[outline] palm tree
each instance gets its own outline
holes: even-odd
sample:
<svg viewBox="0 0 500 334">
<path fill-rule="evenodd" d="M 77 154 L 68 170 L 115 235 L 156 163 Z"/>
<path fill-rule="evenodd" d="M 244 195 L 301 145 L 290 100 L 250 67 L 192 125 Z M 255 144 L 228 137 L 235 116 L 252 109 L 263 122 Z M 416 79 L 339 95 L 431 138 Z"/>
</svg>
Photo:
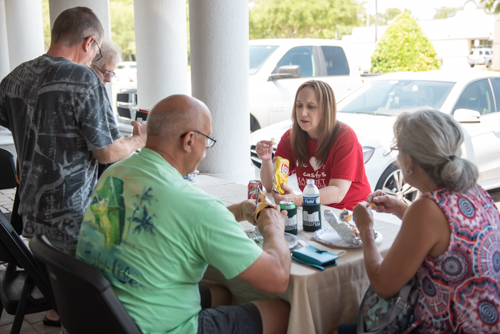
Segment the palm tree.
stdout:
<svg viewBox="0 0 500 334">
<path fill-rule="evenodd" d="M 154 197 L 153 197 L 151 193 L 153 188 L 149 187 L 144 189 L 142 195 L 136 195 L 132 196 L 139 199 L 139 204 L 134 203 L 134 210 L 131 217 L 128 218 L 129 224 L 127 231 L 126 237 L 122 238 L 127 240 L 130 232 L 130 228 L 133 222 L 141 224 L 135 228 L 134 231 L 139 234 L 142 230 L 148 231 L 154 235 L 154 233 L 152 229 L 154 226 L 151 221 L 151 216 L 147 213 L 147 209 L 144 202 L 146 202 L 150 205 Z M 142 218 L 140 215 L 140 204 L 144 207 Z M 146 218 L 146 223 L 140 223 Z M 139 217 L 136 215 L 139 214 Z"/>
<path fill-rule="evenodd" d="M 140 234 L 143 230 L 150 233 L 154 236 L 155 234 L 153 229 L 154 229 L 153 217 L 156 215 L 150 216 L 146 206 L 143 206 L 142 215 L 138 216 L 140 217 L 135 216 L 132 218 L 132 222 L 134 222 L 138 224 L 134 229 L 134 233 Z"/>
</svg>

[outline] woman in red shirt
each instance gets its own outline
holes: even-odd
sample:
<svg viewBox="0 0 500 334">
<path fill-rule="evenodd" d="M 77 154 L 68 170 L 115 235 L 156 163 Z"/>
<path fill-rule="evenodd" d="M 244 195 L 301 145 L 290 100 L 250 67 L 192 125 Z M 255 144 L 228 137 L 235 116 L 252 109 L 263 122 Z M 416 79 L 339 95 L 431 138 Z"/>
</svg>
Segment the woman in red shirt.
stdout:
<svg viewBox="0 0 500 334">
<path fill-rule="evenodd" d="M 321 203 L 335 208 L 352 210 L 357 203 L 365 201 L 371 190 L 365 173 L 362 148 L 353 130 L 347 125 L 336 120 L 337 111 L 335 97 L 332 89 L 326 82 L 311 80 L 302 84 L 297 91 L 292 114 L 292 128 L 283 135 L 278 145 L 275 155 L 288 159 L 290 163 L 289 176 L 295 171 L 300 190 L 304 189 L 308 179 L 313 179 L 320 192 Z M 257 143 L 256 149 L 258 156 L 263 160 L 260 173 L 262 182 L 267 191 L 271 193 L 273 168 L 272 157 L 272 142 L 263 140 Z M 293 201 L 298 206 L 302 206 L 303 196 L 294 194 L 293 190 L 284 184 L 285 194 L 272 193 L 276 203 L 285 200 Z"/>
</svg>

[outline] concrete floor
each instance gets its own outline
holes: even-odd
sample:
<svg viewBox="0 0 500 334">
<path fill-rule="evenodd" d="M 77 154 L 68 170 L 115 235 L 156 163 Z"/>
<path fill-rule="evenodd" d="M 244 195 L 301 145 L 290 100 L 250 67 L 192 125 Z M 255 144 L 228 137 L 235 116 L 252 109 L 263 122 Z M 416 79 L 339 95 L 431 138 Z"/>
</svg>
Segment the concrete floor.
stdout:
<svg viewBox="0 0 500 334">
<path fill-rule="evenodd" d="M 45 311 L 40 313 L 38 313 L 27 315 L 24 318 L 23 324 L 21 328 L 20 334 L 55 334 L 60 332 L 60 328 L 54 327 L 44 326 L 42 321 L 45 315 Z M 10 333 L 12 324 L 14 319 L 14 315 L 10 315 L 3 311 L 0 320 L 0 334 L 6 334 Z"/>
</svg>

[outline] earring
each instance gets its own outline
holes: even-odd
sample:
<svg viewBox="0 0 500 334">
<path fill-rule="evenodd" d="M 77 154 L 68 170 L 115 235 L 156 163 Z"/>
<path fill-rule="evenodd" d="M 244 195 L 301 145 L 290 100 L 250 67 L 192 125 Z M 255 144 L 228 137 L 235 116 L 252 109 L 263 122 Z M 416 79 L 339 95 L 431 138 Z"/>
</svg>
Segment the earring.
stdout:
<svg viewBox="0 0 500 334">
<path fill-rule="evenodd" d="M 409 177 L 412 173 L 412 171 L 410 168 L 409 172 L 406 168 L 405 170 L 405 172 Z"/>
</svg>

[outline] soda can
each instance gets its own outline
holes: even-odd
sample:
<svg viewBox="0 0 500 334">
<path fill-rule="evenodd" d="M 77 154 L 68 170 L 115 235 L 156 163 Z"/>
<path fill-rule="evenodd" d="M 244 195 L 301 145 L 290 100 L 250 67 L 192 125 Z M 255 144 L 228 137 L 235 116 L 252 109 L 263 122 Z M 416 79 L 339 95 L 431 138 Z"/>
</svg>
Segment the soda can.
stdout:
<svg viewBox="0 0 500 334">
<path fill-rule="evenodd" d="M 280 210 L 287 210 L 287 216 L 285 222 L 285 232 L 292 234 L 297 235 L 298 231 L 297 224 L 297 208 L 293 201 L 281 201 L 280 204 Z"/>
<path fill-rule="evenodd" d="M 262 183 L 260 180 L 250 180 L 248 186 L 248 199 L 253 199 L 257 200 L 259 191 L 260 188 L 261 192 L 263 188 Z"/>
</svg>

